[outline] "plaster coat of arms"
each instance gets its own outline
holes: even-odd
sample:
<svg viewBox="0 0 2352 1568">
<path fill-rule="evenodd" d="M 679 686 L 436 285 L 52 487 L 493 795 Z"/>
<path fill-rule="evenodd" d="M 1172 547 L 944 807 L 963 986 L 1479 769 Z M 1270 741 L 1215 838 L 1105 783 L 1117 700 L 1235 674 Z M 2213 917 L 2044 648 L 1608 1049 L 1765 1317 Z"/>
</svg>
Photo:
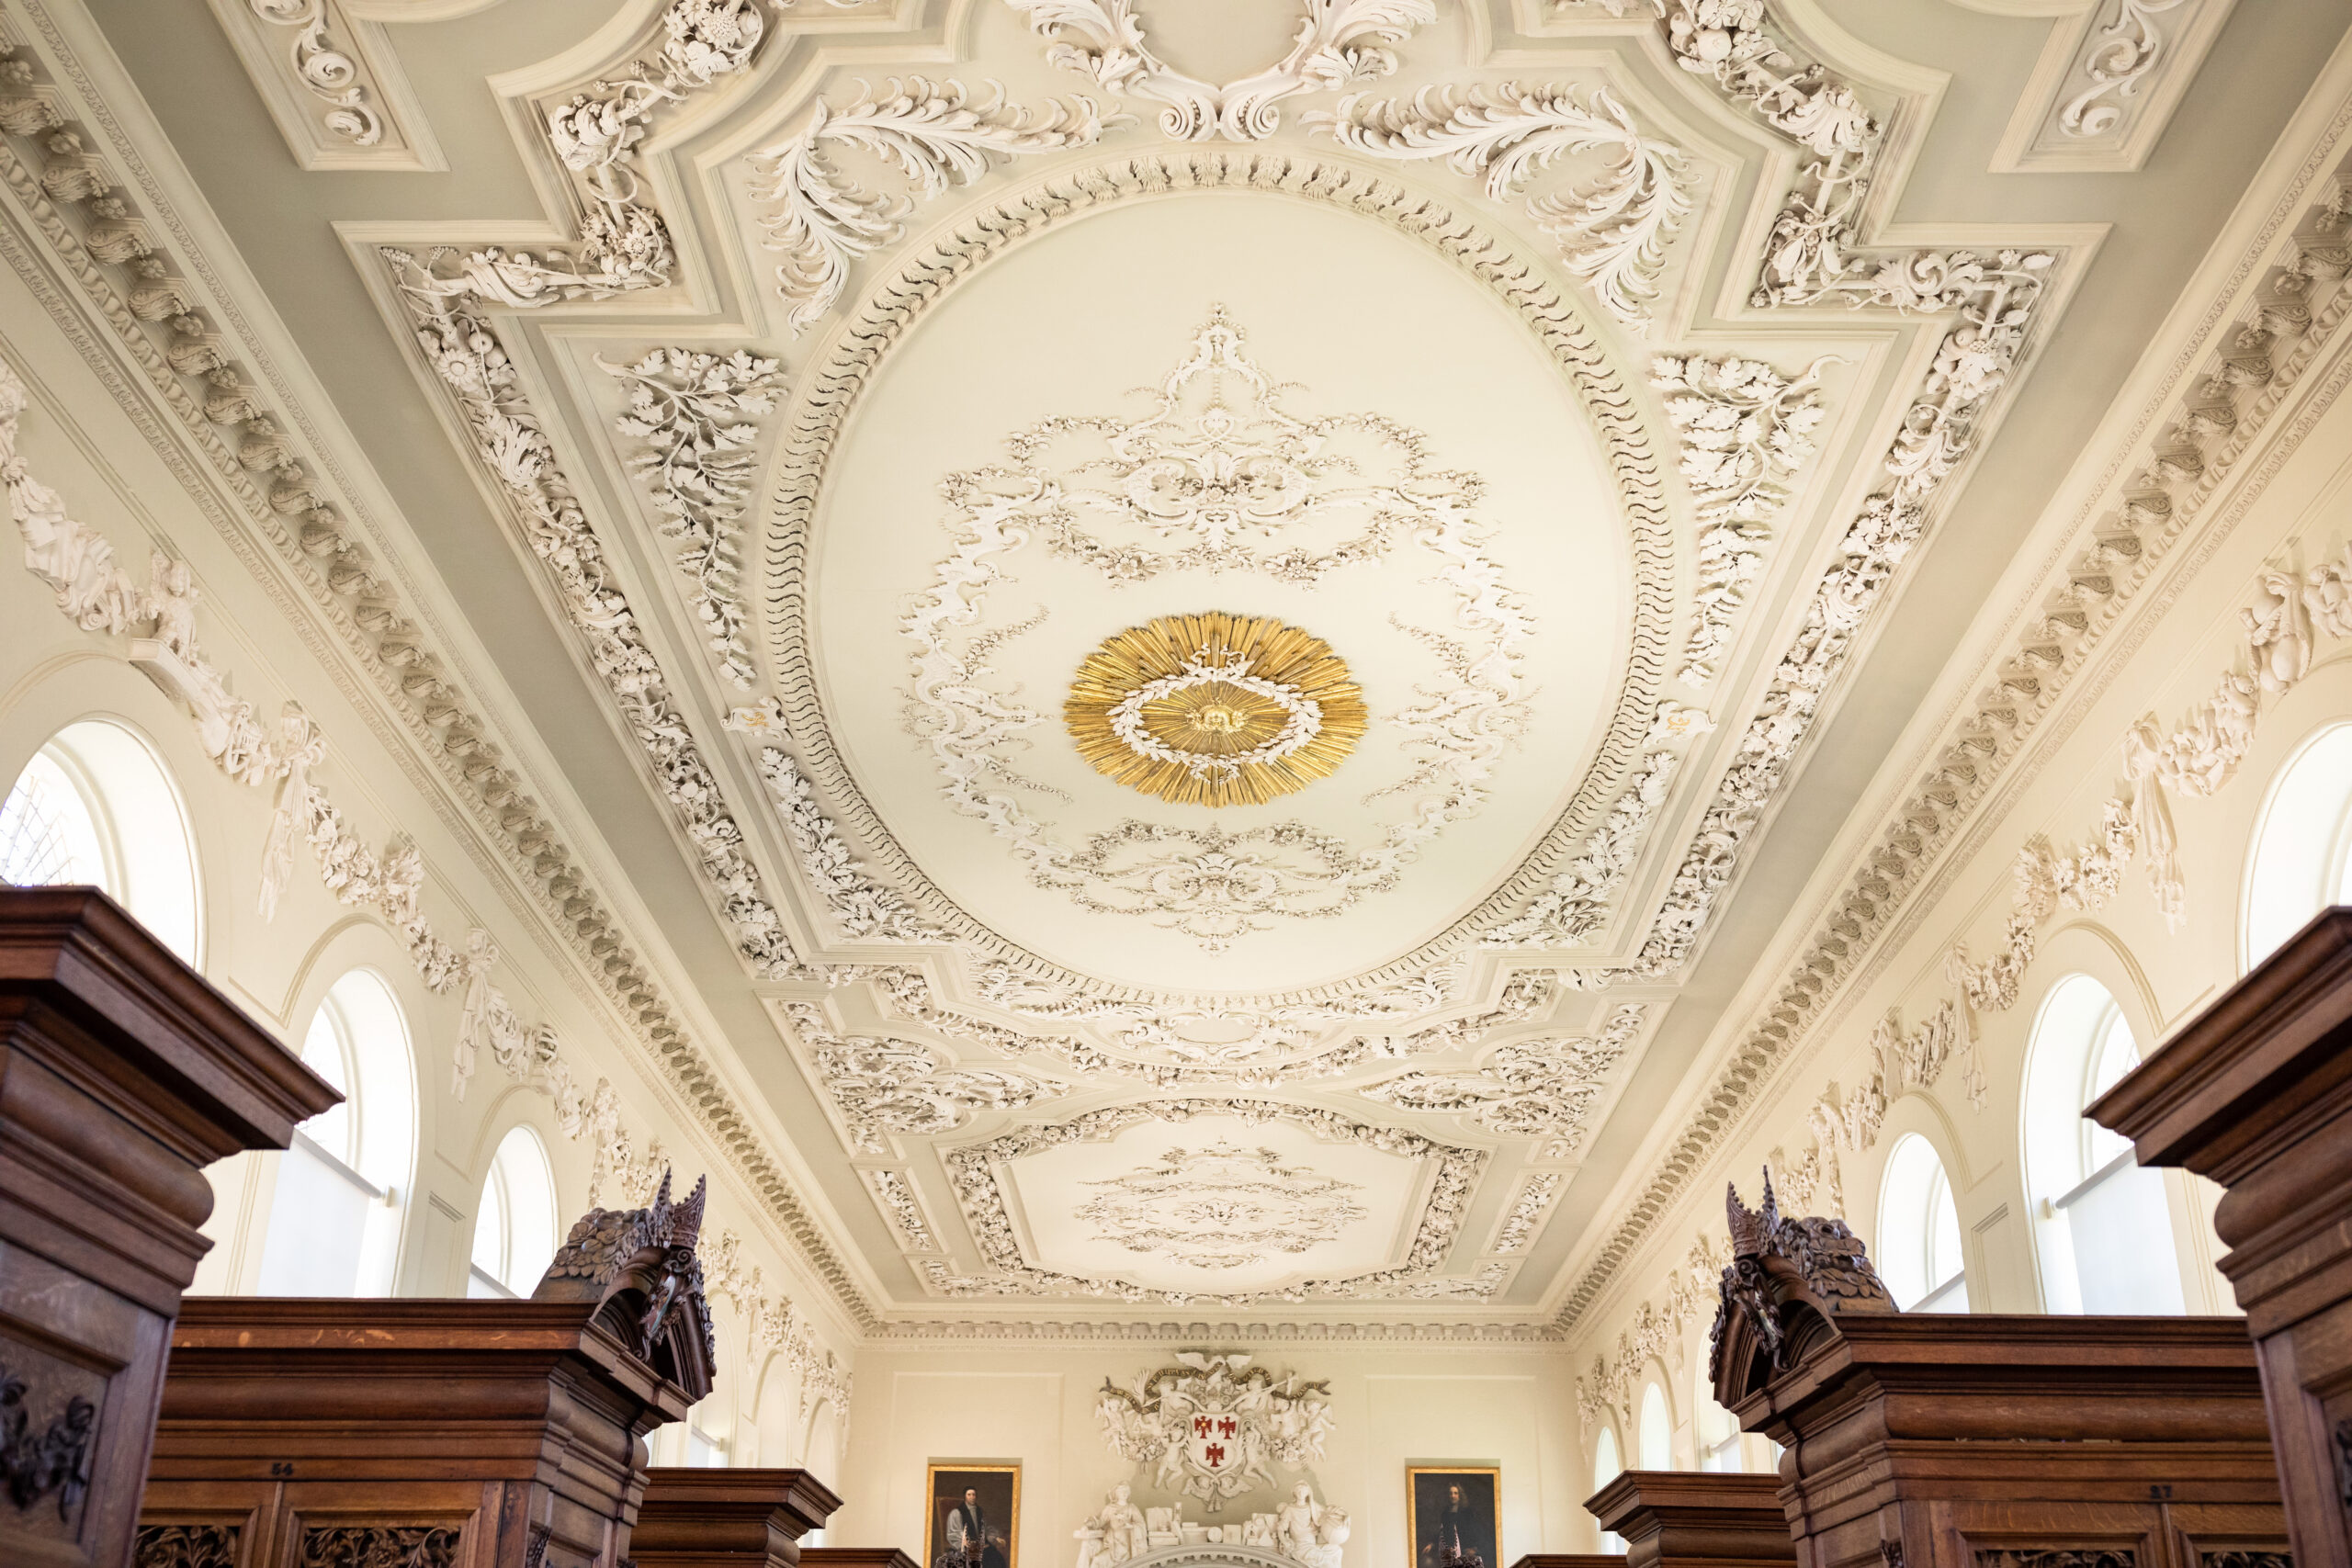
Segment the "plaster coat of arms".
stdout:
<svg viewBox="0 0 2352 1568">
<path fill-rule="evenodd" d="M 1328 1382 L 1302 1380 L 1294 1373 L 1278 1379 L 1247 1355 L 1180 1351 L 1176 1362 L 1123 1386 L 1106 1379 L 1096 1407 L 1110 1446 L 1118 1456 L 1149 1467 L 1153 1483 L 1201 1500 L 1213 1514 L 1225 1500 L 1275 1483 L 1274 1463 L 1294 1469 L 1322 1456 L 1330 1424 Z"/>
</svg>

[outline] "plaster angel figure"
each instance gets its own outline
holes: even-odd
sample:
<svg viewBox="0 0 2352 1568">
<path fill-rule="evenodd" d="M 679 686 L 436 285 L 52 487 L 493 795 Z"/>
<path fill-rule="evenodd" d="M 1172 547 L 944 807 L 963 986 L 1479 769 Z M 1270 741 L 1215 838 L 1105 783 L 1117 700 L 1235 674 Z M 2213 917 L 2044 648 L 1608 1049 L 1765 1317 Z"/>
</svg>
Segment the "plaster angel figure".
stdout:
<svg viewBox="0 0 2352 1568">
<path fill-rule="evenodd" d="M 200 595 L 193 583 L 192 570 L 185 559 L 175 559 L 159 549 L 151 552 L 150 584 L 141 607 L 154 622 L 153 638 L 174 657 L 191 666 L 198 661 L 195 632 L 195 610 Z"/>
<path fill-rule="evenodd" d="M 307 838 L 314 792 L 308 773 L 322 763 L 326 750 L 323 737 L 298 703 L 288 700 L 281 713 L 277 763 L 283 770 L 264 848 L 258 899 L 260 916 L 265 922 L 272 920 L 293 868 L 295 841 L 298 827 Z"/>
</svg>

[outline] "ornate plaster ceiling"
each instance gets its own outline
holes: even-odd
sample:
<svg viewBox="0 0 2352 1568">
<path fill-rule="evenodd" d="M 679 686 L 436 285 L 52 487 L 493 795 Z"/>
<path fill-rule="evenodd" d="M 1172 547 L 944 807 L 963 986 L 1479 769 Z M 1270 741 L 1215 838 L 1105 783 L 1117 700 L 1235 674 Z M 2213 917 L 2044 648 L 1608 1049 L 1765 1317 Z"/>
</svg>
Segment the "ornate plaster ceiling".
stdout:
<svg viewBox="0 0 2352 1568">
<path fill-rule="evenodd" d="M 596 723 L 540 726 L 632 897 L 606 966 L 672 976 L 809 1171 L 860 1313 L 917 1321 L 1207 1303 L 1261 1314 L 1532 1319 L 1567 1286 L 1576 1247 L 1714 1021 L 1708 1010 L 1791 885 L 1785 867 L 1743 888 L 1804 769 L 1796 854 L 1835 825 L 1873 758 L 1811 755 L 1826 714 L 1913 691 L 1959 627 L 1885 626 L 1928 547 L 1984 584 L 2005 536 L 1959 526 L 1977 464 L 2029 494 L 2064 456 L 2037 446 L 2005 470 L 1992 434 L 2036 377 L 2091 408 L 2229 200 L 2206 165 L 2141 173 L 2231 13 L 2225 0 L 2189 0 L 2123 90 L 2086 73 L 2099 6 L 2052 25 L 1905 5 L 1456 4 L 1449 0 L 629 0 L 599 27 L 549 4 L 318 10 L 322 29 L 281 38 L 269 6 L 216 7 L 266 117 L 200 126 L 130 0 L 105 21 L 240 243 L 332 222 L 339 274 L 260 269 L 308 353 L 380 370 L 394 346 L 437 422 L 341 409 L 406 487 L 422 551 L 523 689 L 594 693 Z M 2109 223 L 2154 205 L 2190 237 L 2148 238 L 2114 300 L 2077 302 Z M 1946 113 L 1944 58 L 2016 99 L 2008 129 Z M 541 870 L 596 901 L 527 803 L 506 824 Z M 322 500 L 313 553 L 360 560 L 364 547 Z M 2267 133 L 2244 107 L 2201 118 L 2250 158 Z M 2061 72 L 1998 65 L 2043 31 Z M 2045 355 L 2075 311 L 2088 370 Z M 1174 769 L 1236 799 L 1134 785 Z M 2001 217 L 2018 180 L 2037 190 L 2036 221 Z M 494 525 L 525 570 L 478 551 Z M 1123 665 L 1152 626 L 1161 664 Z M 434 484 L 460 463 L 481 500 Z M 2080 175 L 2068 208 L 2041 173 Z"/>
</svg>

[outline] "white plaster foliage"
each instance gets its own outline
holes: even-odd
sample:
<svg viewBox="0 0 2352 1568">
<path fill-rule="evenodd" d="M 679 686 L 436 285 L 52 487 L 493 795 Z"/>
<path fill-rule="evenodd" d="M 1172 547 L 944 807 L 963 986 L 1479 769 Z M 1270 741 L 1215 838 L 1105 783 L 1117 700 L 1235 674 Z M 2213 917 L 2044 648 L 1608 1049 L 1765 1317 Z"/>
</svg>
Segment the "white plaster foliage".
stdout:
<svg viewBox="0 0 2352 1568">
<path fill-rule="evenodd" d="M 841 837 L 834 822 L 821 810 L 812 788 L 786 751 L 769 745 L 759 750 L 758 767 L 804 872 L 846 940 L 902 942 L 944 942 L 946 934 L 922 919 L 898 894 L 871 876 Z"/>
<path fill-rule="evenodd" d="M 644 634 L 503 348 L 489 323 L 449 292 L 430 286 L 427 270 L 404 252 L 386 251 L 401 299 L 407 306 L 426 363 L 448 391 L 475 441 L 479 456 L 512 504 L 531 549 L 544 563 L 568 617 L 587 646 L 592 664 L 622 711 L 718 896 L 740 952 L 761 976 L 778 979 L 800 973 L 797 957 L 713 773 L 672 694 L 670 683 Z"/>
<path fill-rule="evenodd" d="M 865 1178 L 906 1250 L 912 1252 L 940 1251 L 938 1243 L 911 1183 L 899 1170 L 875 1169 L 865 1172 Z"/>
<path fill-rule="evenodd" d="M 1363 1089 L 1363 1097 L 1408 1111 L 1467 1114 L 1489 1133 L 1535 1140 L 1534 1159 L 1558 1160 L 1573 1157 L 1588 1132 L 1588 1120 L 1609 1073 L 1624 1056 L 1647 1013 L 1643 1003 L 1618 1006 L 1596 1035 L 1545 1037 L 1507 1043 L 1494 1051 L 1477 1070 L 1464 1072 L 1409 1072 Z"/>
<path fill-rule="evenodd" d="M 1275 1483 L 1273 1465 L 1296 1470 L 1322 1458 L 1334 1424 L 1326 1381 L 1305 1381 L 1293 1372 L 1278 1378 L 1247 1354 L 1178 1351 L 1174 1363 L 1121 1383 L 1106 1378 L 1094 1407 L 1107 1447 L 1115 1457 L 1148 1468 L 1151 1483 L 1166 1492 L 1216 1505 Z M 1204 1455 L 1208 1442 L 1222 1442 L 1229 1451 L 1212 1465 Z"/>
<path fill-rule="evenodd" d="M 1683 1266 L 1668 1274 L 1663 1308 L 1645 1300 L 1636 1310 L 1629 1326 L 1619 1334 L 1613 1356 L 1597 1351 L 1590 1372 L 1578 1377 L 1577 1386 L 1581 1440 L 1589 1441 L 1603 1415 L 1613 1412 L 1629 1429 L 1634 1417 L 1634 1400 L 1645 1368 L 1655 1360 L 1679 1372 L 1684 1361 L 1684 1345 L 1689 1332 L 1708 1312 L 1715 1301 L 1715 1286 L 1730 1258 L 1730 1243 L 1703 1235 L 1695 1239 Z"/>
<path fill-rule="evenodd" d="M 842 293 L 853 261 L 899 239 L 913 203 L 980 178 L 996 160 L 1091 144 L 1121 118 L 1101 117 L 1092 100 L 1078 95 L 1032 110 L 1008 102 L 1000 87 L 977 101 L 962 84 L 912 77 L 888 82 L 879 93 L 863 84 L 854 100 L 839 105 L 820 101 L 798 133 L 752 153 L 755 197 L 776 205 L 760 217 L 766 247 L 783 256 L 775 272 L 796 334 L 823 316 Z M 836 155 L 852 147 L 895 169 L 914 187 L 913 198 L 869 193 L 839 170 Z"/>
<path fill-rule="evenodd" d="M 1263 1303 L 1397 1295 L 1432 1285 L 1459 1230 L 1487 1157 L 1484 1151 L 1450 1146 L 1401 1128 L 1366 1125 L 1329 1109 L 1259 1100 L 1195 1097 L 1105 1107 L 1061 1122 L 1023 1123 L 992 1139 L 944 1151 L 950 1179 L 990 1275 L 964 1277 L 944 1268 L 930 1272 L 933 1286 L 948 1295 L 1064 1295 L 1183 1305 L 1242 1307 Z M 1074 1141 L 1100 1141 L 1143 1122 L 1184 1122 L 1200 1116 L 1232 1117 L 1252 1125 L 1276 1120 L 1303 1127 L 1324 1142 L 1361 1144 L 1397 1156 L 1426 1160 L 1435 1168 L 1427 1200 L 1405 1261 L 1400 1267 L 1341 1278 L 1312 1279 L 1269 1290 L 1236 1292 L 1151 1289 L 1124 1280 L 1084 1277 L 1037 1268 L 1024 1258 L 1000 1179 L 1005 1166 L 1024 1154 Z M 1443 1279 L 1443 1294 L 1484 1295 L 1499 1287 L 1500 1275 Z"/>
<path fill-rule="evenodd" d="M 1679 439 L 1681 474 L 1697 504 L 1699 579 L 1693 623 L 1679 679 L 1699 688 L 1711 683 L 1728 641 L 1733 615 L 1760 575 L 1770 525 L 1790 500 L 1789 480 L 1817 451 L 1816 430 L 1823 418 L 1818 378 L 1826 358 L 1791 379 L 1758 359 L 1660 356 L 1652 362 L 1651 383 L 1665 393 L 1666 412 Z"/>
<path fill-rule="evenodd" d="M 677 260 L 666 222 L 646 198 L 637 153 L 657 113 L 748 70 L 767 29 L 760 0 L 673 0 L 662 15 L 658 46 L 620 71 L 541 109 L 548 149 L 571 178 L 582 210 L 578 239 L 568 245 L 535 252 L 494 246 L 467 253 L 432 252 L 408 286 L 457 298 L 477 298 L 514 309 L 532 309 L 562 300 L 597 299 L 669 284 Z"/>
<path fill-rule="evenodd" d="M 1398 884 L 1403 870 L 1442 829 L 1482 807 L 1492 770 L 1527 722 L 1522 652 L 1533 631 L 1524 597 L 1507 589 L 1503 566 L 1485 553 L 1476 478 L 1435 468 L 1425 436 L 1376 414 L 1295 416 L 1268 376 L 1245 352 L 1242 330 L 1217 310 L 1197 334 L 1190 355 L 1162 379 L 1152 412 L 1139 419 L 1059 417 L 1008 439 L 1012 463 L 955 474 L 946 482 L 954 546 L 903 625 L 917 648 L 911 723 L 935 761 L 947 803 L 1007 842 L 1027 877 L 1092 914 L 1140 918 L 1191 937 L 1209 953 L 1284 921 L 1326 918 Z M 1298 819 L 1236 830 L 1134 818 L 1072 843 L 1015 791 L 1045 795 L 1014 766 L 1028 733 L 1055 716 L 1028 705 L 987 660 L 991 650 L 1035 624 L 991 621 L 991 590 L 1022 550 L 1038 549 L 1095 570 L 1112 585 L 1188 567 L 1261 573 L 1281 581 L 1312 583 L 1347 566 L 1382 561 L 1405 547 L 1428 552 L 1458 608 L 1444 634 L 1402 627 L 1430 649 L 1436 667 L 1412 705 L 1380 717 L 1403 735 L 1416 771 L 1380 792 L 1400 801 L 1379 842 L 1359 846 Z M 1309 525 L 1363 529 L 1325 547 L 1301 547 Z M 1227 501 L 1231 472 L 1250 476 L 1240 503 Z"/>
<path fill-rule="evenodd" d="M 1480 942 L 1488 947 L 1571 946 L 1591 940 L 1600 928 L 1636 861 L 1650 823 L 1663 805 L 1682 759 L 1672 748 L 1674 742 L 1713 731 L 1713 722 L 1703 711 L 1670 702 L 1659 705 L 1631 782 L 1615 801 L 1579 854 L 1514 917 L 1483 932 Z"/>
<path fill-rule="evenodd" d="M 2065 101 L 2057 118 L 2060 131 L 2070 138 L 2093 139 L 2109 135 L 2121 124 L 2130 104 L 2165 60 L 2167 40 L 2156 18 L 2199 0 L 2115 0 L 2114 18 L 2098 28 L 2099 41 L 2081 68 L 2090 85 Z"/>
<path fill-rule="evenodd" d="M 745 1322 L 748 1362 L 742 1372 L 747 1385 L 756 1387 L 767 1357 L 779 1356 L 799 1376 L 798 1415 L 805 1419 L 820 1400 L 846 1414 L 854 1376 L 831 1351 L 820 1346 L 807 1314 L 787 1296 L 766 1289 L 760 1266 L 743 1262 L 741 1240 L 730 1230 L 723 1230 L 701 1251 L 704 1275 L 709 1294 L 727 1303 Z"/>
<path fill-rule="evenodd" d="M 196 637 L 197 592 L 187 564 L 154 552 L 149 589 L 141 590 L 114 564 L 112 545 L 102 534 L 68 515 L 61 496 L 29 474 L 16 446 L 28 392 L 12 367 L 0 361 L 0 481 L 6 485 L 10 513 L 24 540 L 26 569 L 52 590 L 61 614 L 85 630 L 129 637 L 125 656 L 187 707 L 202 747 L 229 778 L 253 787 L 277 786 L 259 879 L 261 911 L 268 919 L 281 899 L 297 836 L 309 845 L 323 884 L 340 903 L 375 912 L 401 940 L 426 988 L 440 994 L 462 986 L 461 1015 L 453 1045 L 452 1093 L 461 1100 L 483 1050 L 512 1077 L 548 1094 L 566 1135 L 594 1137 L 599 1171 L 627 1159 L 628 1135 L 619 1126 L 616 1097 L 606 1080 L 583 1099 L 550 1025 L 526 1026 L 491 976 L 500 953 L 486 931 L 471 930 L 462 954 L 435 932 L 420 908 L 426 867 L 414 844 L 402 834 L 379 853 L 361 840 L 312 773 L 326 762 L 325 739 L 298 704 L 287 703 L 274 736 L 264 728 L 249 701 L 230 695 L 228 676 L 208 659 Z M 657 1149 L 637 1165 L 647 1195 L 659 1160 Z"/>
<path fill-rule="evenodd" d="M 738 688 L 750 689 L 754 675 L 739 588 L 743 513 L 760 427 L 746 417 L 771 412 L 783 380 L 777 361 L 741 350 L 723 355 L 658 347 L 629 365 L 596 362 L 628 389 L 628 411 L 615 421 L 617 432 L 644 445 L 626 458 L 628 468 L 646 480 L 654 499 L 661 534 L 682 542 L 676 561 L 691 583 L 688 601 L 725 677 Z"/>
<path fill-rule="evenodd" d="M 2256 433 L 2284 408 L 2352 308 L 2343 243 L 2347 204 L 2338 177 L 2322 178 L 2301 224 L 2277 241 L 2262 282 L 2233 322 L 2220 323 L 2202 369 L 2188 377 L 2139 468 L 2120 481 L 2118 505 L 2090 531 L 2058 587 L 2029 623 L 1883 835 L 1734 1059 L 1739 1081 L 1756 1085 L 1899 904 L 1899 897 L 1933 862 L 1933 851 L 1991 785 L 2033 720 L 2049 708 L 2132 596 L 2246 455 L 2266 449 Z M 2038 834 L 2021 849 L 2013 869 L 2016 889 L 1998 950 L 1978 962 L 1959 941 L 1947 952 L 1943 976 L 1954 989 L 1913 1030 L 1892 1013 L 1872 1030 L 1871 1077 L 1850 1095 L 1830 1087 L 1807 1113 L 1819 1151 L 1868 1148 L 1876 1141 L 1890 1095 L 1933 1083 L 1958 1053 L 1964 1095 L 1981 1109 L 1987 1090 L 1973 1053 L 1977 1013 L 2014 1006 L 2041 925 L 2060 912 L 2095 911 L 2115 897 L 2143 847 L 2157 907 L 2173 918 L 2186 911 L 2167 793 L 2202 795 L 2221 786 L 2244 757 L 2263 700 L 2302 678 L 2314 632 L 2352 630 L 2352 558 L 2296 572 L 2276 566 L 2260 574 L 2256 602 L 2242 612 L 2246 650 L 2208 700 L 2170 733 L 2151 714 L 2132 728 L 2121 747 L 2129 785 L 2102 805 L 2097 831 L 2085 844 L 2057 848 Z M 1572 1323 L 1638 1236 L 1638 1224 L 1623 1224 L 1562 1310 L 1562 1324 Z M 1708 1101 L 1724 1118 L 1736 1113 L 1747 1092 L 1726 1080 Z M 1678 1140 L 1677 1163 L 1701 1158 L 1707 1136 L 1694 1126 Z M 1661 1173 L 1644 1201 L 1662 1203 L 1673 1180 Z"/>
<path fill-rule="evenodd" d="M 1668 243 L 1692 208 L 1680 151 L 1641 131 L 1623 105 L 1604 88 L 1592 88 L 1580 98 L 1572 87 L 1506 85 L 1461 90 L 1427 88 L 1408 100 L 1367 101 L 1361 94 L 1343 99 L 1333 112 L 1306 118 L 1348 148 L 1396 162 L 1444 160 L 1453 170 L 1483 180 L 1487 196 L 1498 201 L 1510 200 L 1561 158 L 1600 152 L 1610 155 L 1597 174 L 1562 192 L 1527 197 L 1525 211 L 1558 245 L 1570 272 L 1592 288 L 1610 314 L 1637 333 L 1647 331 Z"/>
<path fill-rule="evenodd" d="M 335 138 L 355 147 L 374 148 L 384 141 L 384 125 L 368 98 L 358 64 L 328 32 L 327 0 L 246 0 L 252 14 L 262 22 L 293 31 L 288 42 L 288 62 L 296 82 L 325 107 L 319 122 Z"/>
<path fill-rule="evenodd" d="M 1098 1227 L 1098 1239 L 1112 1241 L 1129 1252 L 1171 1259 L 1192 1267 L 1215 1270 L 1264 1262 L 1272 1253 L 1302 1253 L 1336 1236 L 1369 1213 L 1352 1196 L 1361 1185 L 1324 1175 L 1307 1166 L 1285 1164 L 1274 1149 L 1241 1149 L 1221 1141 L 1197 1149 L 1170 1148 L 1160 1160 L 1118 1177 L 1084 1183 L 1096 1191 L 1076 1208 L 1076 1216 Z"/>
<path fill-rule="evenodd" d="M 1566 1172 L 1549 1171 L 1532 1174 L 1522 1183 L 1510 1203 L 1489 1251 L 1497 1254 L 1512 1255 L 1524 1251 L 1532 1241 L 1552 1201 L 1568 1179 Z"/>
<path fill-rule="evenodd" d="M 1442 972 L 1319 1002 L 1255 1003 L 1204 998 L 1190 1003 L 1133 1002 L 1075 996 L 1024 981 L 1005 964 L 990 963 L 977 976 L 978 998 L 1031 1021 L 1099 1026 L 1134 1057 L 1118 1055 L 1073 1037 L 1043 1035 L 997 1023 L 942 1005 L 921 971 L 893 966 L 865 966 L 839 972 L 874 984 L 898 1018 L 922 1024 L 947 1039 L 974 1043 L 1005 1056 L 1041 1056 L 1076 1074 L 1126 1077 L 1160 1088 L 1261 1087 L 1341 1074 L 1368 1062 L 1408 1057 L 1476 1045 L 1496 1029 L 1539 1019 L 1549 1011 L 1561 990 L 1557 973 L 1541 969 L 1514 971 L 1493 1005 L 1445 1021 L 1390 1034 L 1368 1032 L 1382 1023 L 1405 1023 L 1443 1007 L 1451 987 Z M 1192 1037 L 1199 1032 L 1247 1029 L 1242 1038 L 1211 1045 Z"/>
<path fill-rule="evenodd" d="M 1137 0 L 1007 0 L 1038 34 L 1053 41 L 1046 53 L 1049 62 L 1087 75 L 1113 93 L 1162 103 L 1161 130 L 1175 141 L 1261 141 L 1280 128 L 1279 101 L 1301 94 L 1333 90 L 1395 73 L 1398 62 L 1387 45 L 1403 42 L 1437 15 L 1433 0 L 1298 0 L 1304 13 L 1291 49 L 1280 61 L 1250 76 L 1218 85 L 1173 70 L 1155 53 L 1144 32 Z"/>
<path fill-rule="evenodd" d="M 965 1126 L 978 1110 L 1010 1111 L 1068 1095 L 1069 1086 L 999 1069 L 955 1067 L 938 1051 L 921 1043 L 888 1038 L 837 1033 L 816 1003 L 795 1001 L 784 1005 L 797 1034 L 814 1060 L 817 1076 L 836 1105 L 853 1147 L 861 1154 L 887 1154 L 892 1134 L 935 1135 Z"/>
</svg>

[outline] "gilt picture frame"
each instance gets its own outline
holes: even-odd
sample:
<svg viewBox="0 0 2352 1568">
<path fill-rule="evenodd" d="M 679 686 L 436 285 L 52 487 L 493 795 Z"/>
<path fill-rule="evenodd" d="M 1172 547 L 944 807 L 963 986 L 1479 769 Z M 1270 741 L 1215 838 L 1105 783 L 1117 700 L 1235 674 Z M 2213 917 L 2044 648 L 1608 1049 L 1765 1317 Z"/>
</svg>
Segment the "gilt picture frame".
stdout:
<svg viewBox="0 0 2352 1568">
<path fill-rule="evenodd" d="M 922 1568 L 1018 1568 L 1021 1467 L 1018 1463 L 933 1461 L 926 1467 L 926 1517 Z M 978 1514 L 976 1533 L 970 1513 L 975 1508 Z"/>
<path fill-rule="evenodd" d="M 1500 1568 L 1498 1466 L 1453 1465 L 1408 1466 L 1407 1473 L 1408 1536 L 1412 1554 L 1408 1568 L 1444 1568 L 1449 1550 L 1474 1553 L 1486 1568 Z"/>
</svg>

